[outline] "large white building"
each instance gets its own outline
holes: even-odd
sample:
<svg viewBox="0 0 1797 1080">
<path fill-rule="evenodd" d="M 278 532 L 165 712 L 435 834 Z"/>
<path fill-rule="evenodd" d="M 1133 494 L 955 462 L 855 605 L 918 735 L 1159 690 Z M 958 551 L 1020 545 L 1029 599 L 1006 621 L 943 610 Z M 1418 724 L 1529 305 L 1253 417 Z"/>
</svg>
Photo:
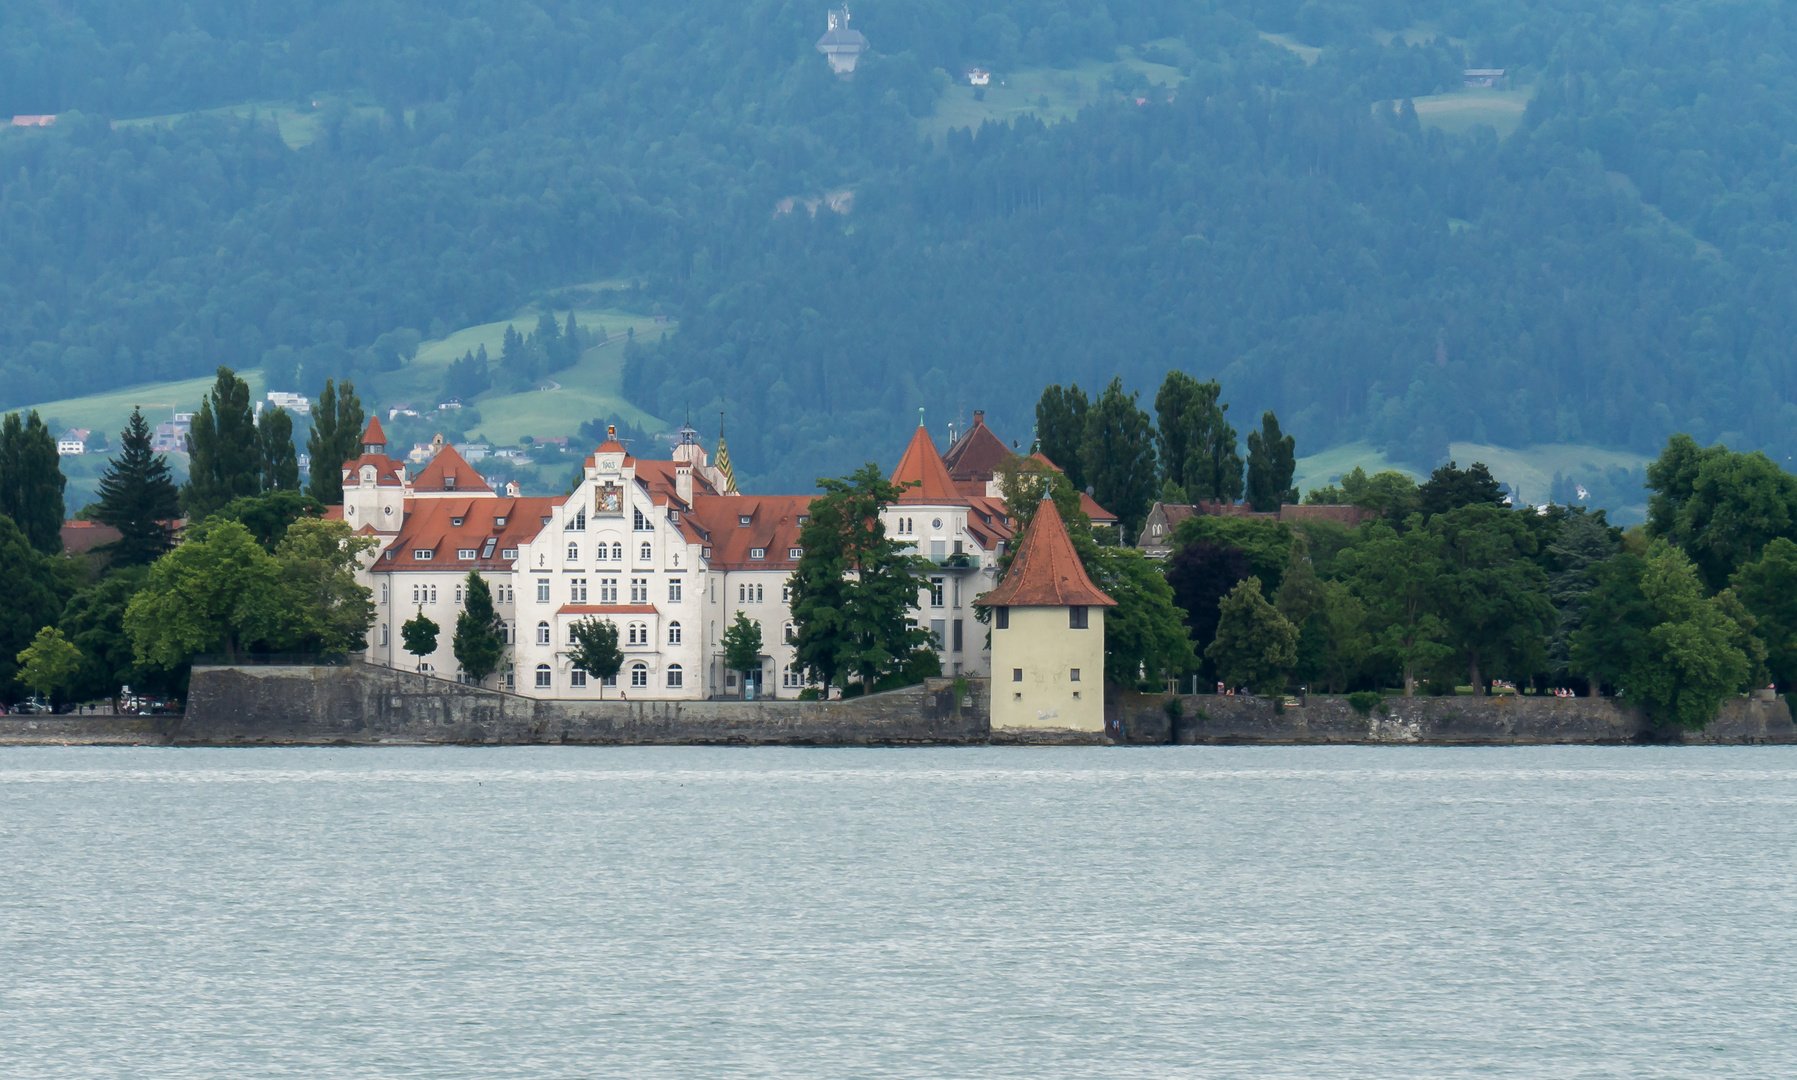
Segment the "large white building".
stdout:
<svg viewBox="0 0 1797 1080">
<path fill-rule="evenodd" d="M 720 696 L 796 697 L 806 684 L 793 664 L 788 581 L 796 566 L 811 496 L 756 496 L 737 491 L 724 454 L 714 464 L 689 427 L 668 460 L 638 459 L 611 437 L 584 460 L 582 481 L 566 496 L 530 497 L 495 492 L 453 447 L 441 447 L 414 477 L 405 463 L 389 457 L 379 422 L 370 420 L 360 457 L 343 465 L 344 503 L 331 512 L 380 542 L 363 576 L 379 611 L 365 654 L 369 662 L 460 678 L 451 643 L 469 571 L 486 580 L 508 632 L 508 662 L 488 682 L 527 696 L 562 698 L 699 699 Z M 908 490 L 883 516 L 888 534 L 907 541 L 938 566 L 918 599 L 915 620 L 935 633 L 947 674 L 985 674 L 991 668 L 985 626 L 975 620 L 973 600 L 995 583 L 998 557 L 1013 533 L 989 467 L 1009 451 L 979 422 L 950 449 L 950 460 L 968 462 L 953 473 L 920 425 L 891 477 Z M 617 677 L 602 686 L 568 661 L 571 628 L 589 617 L 616 624 L 625 663 Z M 761 625 L 763 667 L 744 676 L 723 667 L 722 634 L 739 611 Z M 420 610 L 440 626 L 437 651 L 421 658 L 406 653 L 399 627 Z"/>
</svg>

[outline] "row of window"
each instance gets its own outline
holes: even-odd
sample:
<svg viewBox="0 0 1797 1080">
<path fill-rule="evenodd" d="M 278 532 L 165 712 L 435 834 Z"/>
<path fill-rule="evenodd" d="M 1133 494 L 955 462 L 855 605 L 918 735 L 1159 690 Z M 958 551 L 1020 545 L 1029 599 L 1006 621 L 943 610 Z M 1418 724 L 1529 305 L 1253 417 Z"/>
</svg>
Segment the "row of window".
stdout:
<svg viewBox="0 0 1797 1080">
<path fill-rule="evenodd" d="M 628 666 L 629 685 L 634 688 L 645 688 L 649 686 L 649 671 L 646 664 L 638 662 Z M 554 684 L 552 668 L 547 664 L 538 664 L 535 669 L 535 686 L 540 689 L 552 689 Z M 682 666 L 674 663 L 665 670 L 665 686 L 670 689 L 681 689 L 684 684 L 684 675 Z M 580 669 L 575 669 L 570 673 L 569 688 L 579 689 L 587 687 L 588 673 Z M 601 680 L 601 687 L 613 687 L 617 685 L 617 676 L 608 676 Z"/>
<path fill-rule="evenodd" d="M 585 509 L 581 506 L 573 518 L 568 520 L 566 527 L 568 531 L 585 531 L 587 524 L 587 515 Z M 633 531 L 640 532 L 648 532 L 653 531 L 652 526 L 647 516 L 639 509 L 633 509 Z"/>
<path fill-rule="evenodd" d="M 619 603 L 619 579 L 612 577 L 599 578 L 596 604 L 615 605 Z M 650 604 L 650 578 L 631 578 L 629 586 L 629 604 Z M 584 577 L 568 578 L 569 604 L 584 605 L 589 603 L 588 579 Z M 536 581 L 536 598 L 538 603 L 551 603 L 551 580 L 539 577 Z M 681 579 L 671 579 L 668 583 L 668 603 L 677 604 L 682 602 L 683 588 Z"/>
<path fill-rule="evenodd" d="M 416 583 L 411 586 L 411 599 L 414 604 L 435 604 L 438 600 L 438 589 L 436 584 L 424 583 Z M 492 586 L 491 593 L 492 599 L 498 604 L 509 604 L 515 602 L 515 590 L 509 583 Z M 465 582 L 458 582 L 454 589 L 454 603 L 461 604 L 465 599 Z M 388 602 L 389 583 L 384 581 L 380 583 L 380 603 L 384 605 Z"/>
<path fill-rule="evenodd" d="M 599 562 L 613 561 L 621 563 L 624 559 L 624 549 L 621 543 L 615 542 L 608 546 L 602 542 L 595 546 L 594 561 Z M 569 541 L 566 551 L 567 562 L 580 562 L 580 548 L 578 543 Z M 652 561 L 653 557 L 652 545 L 648 542 L 643 542 L 639 548 L 639 561 Z"/>
<path fill-rule="evenodd" d="M 631 646 L 647 646 L 651 644 L 649 627 L 646 623 L 633 622 L 626 625 L 625 644 Z M 683 643 L 683 629 L 680 621 L 673 621 L 667 625 L 667 644 L 677 646 Z M 552 629 L 548 621 L 541 621 L 537 624 L 536 639 L 537 645 L 551 645 Z M 578 643 L 576 631 L 579 623 L 570 623 L 568 627 L 567 645 L 574 645 Z"/>
<path fill-rule="evenodd" d="M 738 596 L 738 603 L 758 603 L 765 602 L 766 594 L 765 585 L 758 583 L 739 583 Z M 782 584 L 780 591 L 780 603 L 791 603 L 791 586 Z"/>
<path fill-rule="evenodd" d="M 1069 625 L 1071 629 L 1089 629 L 1088 607 L 1080 605 L 1069 606 Z M 1009 629 L 1009 608 L 1001 606 L 994 609 L 994 628 L 1000 630 Z"/>
</svg>

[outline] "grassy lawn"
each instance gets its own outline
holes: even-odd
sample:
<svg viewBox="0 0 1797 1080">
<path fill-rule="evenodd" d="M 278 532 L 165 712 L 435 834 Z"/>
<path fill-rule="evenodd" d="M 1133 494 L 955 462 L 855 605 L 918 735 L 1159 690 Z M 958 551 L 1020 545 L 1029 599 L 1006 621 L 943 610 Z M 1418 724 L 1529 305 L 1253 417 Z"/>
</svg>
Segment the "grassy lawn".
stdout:
<svg viewBox="0 0 1797 1080">
<path fill-rule="evenodd" d="M 1029 68 L 995 74 L 980 101 L 962 73 L 951 73 L 954 83 L 938 100 L 935 114 L 919 122 L 919 136 L 934 137 L 955 128 L 977 128 L 988 119 L 1009 123 L 1023 116 L 1034 116 L 1049 124 L 1073 117 L 1082 106 L 1100 99 L 1110 75 L 1124 69 L 1140 72 L 1151 85 L 1176 88 L 1183 79 L 1177 67 L 1141 60 L 1129 47 L 1121 47 L 1117 62 L 1089 61 L 1071 69 Z M 1150 44 L 1179 54 L 1185 47 L 1175 40 Z"/>
<path fill-rule="evenodd" d="M 584 327 L 603 326 L 610 340 L 585 352 L 577 365 L 549 376 L 550 387 L 517 393 L 487 392 L 473 402 L 482 419 L 477 432 L 496 445 L 513 445 L 523 437 L 575 436 L 581 423 L 615 413 L 650 432 L 661 430 L 668 425 L 624 400 L 621 393 L 623 347 L 627 330 L 633 330 L 645 344 L 674 329 L 673 323 L 656 324 L 652 317 L 609 308 L 574 311 L 577 323 Z M 530 308 L 507 320 L 466 328 L 441 339 L 424 343 L 412 361 L 398 371 L 376 376 L 370 392 L 383 408 L 405 402 L 423 413 L 434 407 L 442 391 L 448 366 L 467 352 L 485 344 L 490 360 L 497 364 L 508 325 L 525 334 L 533 329 L 540 312 Z"/>
<path fill-rule="evenodd" d="M 1386 470 L 1395 470 L 1411 475 L 1421 481 L 1427 474 L 1419 475 L 1413 468 L 1395 463 L 1383 453 L 1365 442 L 1354 442 L 1335 447 L 1317 454 L 1298 458 L 1293 480 L 1302 496 L 1310 490 L 1326 486 L 1358 465 L 1369 475 Z"/>
<path fill-rule="evenodd" d="M 1462 442 L 1450 444 L 1450 454 L 1462 468 L 1476 461 L 1485 463 L 1497 480 L 1507 484 L 1529 502 L 1539 504 L 1548 500 L 1555 472 L 1577 479 L 1589 478 L 1617 465 L 1630 470 L 1642 467 L 1653 459 L 1649 456 L 1579 444 L 1540 444 L 1523 449 L 1516 449 Z M 1645 512 L 1646 494 L 1642 491 L 1639 510 Z"/>
<path fill-rule="evenodd" d="M 1289 35 L 1261 31 L 1257 33 L 1261 39 L 1289 50 L 1301 58 L 1306 65 L 1314 65 L 1320 56 L 1322 48 L 1304 45 L 1298 42 Z"/>
<path fill-rule="evenodd" d="M 1486 124 L 1494 128 L 1500 138 L 1509 136 L 1519 126 L 1528 102 L 1533 95 L 1533 88 L 1506 90 L 1491 88 L 1466 88 L 1443 94 L 1413 98 L 1418 117 L 1422 125 L 1435 127 L 1451 134 L 1463 134 L 1477 124 Z"/>
<path fill-rule="evenodd" d="M 311 102 L 260 101 L 224 106 L 184 113 L 168 114 L 115 121 L 113 127 L 168 126 L 195 115 L 226 117 L 273 119 L 284 142 L 292 149 L 299 149 L 315 142 L 321 131 L 324 112 L 322 100 L 316 106 Z M 384 113 L 381 108 L 371 103 L 351 101 L 350 108 L 353 113 L 377 117 Z"/>
<path fill-rule="evenodd" d="M 105 432 L 114 445 L 135 404 L 142 405 L 145 417 L 152 425 L 168 420 L 174 411 L 190 412 L 198 410 L 201 401 L 215 382 L 215 375 L 198 378 L 168 382 L 144 384 L 117 390 L 111 390 L 84 397 L 47 402 L 22 407 L 21 412 L 36 409 L 57 434 L 66 428 L 79 427 Z M 253 399 L 261 399 L 266 391 L 260 370 L 253 369 L 237 373 L 249 384 Z"/>
</svg>

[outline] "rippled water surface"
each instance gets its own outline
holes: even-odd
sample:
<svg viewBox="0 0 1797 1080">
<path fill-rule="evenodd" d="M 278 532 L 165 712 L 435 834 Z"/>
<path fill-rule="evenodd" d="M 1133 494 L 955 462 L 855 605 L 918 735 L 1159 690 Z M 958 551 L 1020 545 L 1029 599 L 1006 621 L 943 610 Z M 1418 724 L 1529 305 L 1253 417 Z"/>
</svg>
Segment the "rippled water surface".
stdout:
<svg viewBox="0 0 1797 1080">
<path fill-rule="evenodd" d="M 0 749 L 0 1074 L 22 1077 L 1331 1077 L 1797 1077 L 1797 879 L 1790 836 L 1797 817 L 1797 748 L 782 750 L 512 748 L 192 750 Z"/>
</svg>

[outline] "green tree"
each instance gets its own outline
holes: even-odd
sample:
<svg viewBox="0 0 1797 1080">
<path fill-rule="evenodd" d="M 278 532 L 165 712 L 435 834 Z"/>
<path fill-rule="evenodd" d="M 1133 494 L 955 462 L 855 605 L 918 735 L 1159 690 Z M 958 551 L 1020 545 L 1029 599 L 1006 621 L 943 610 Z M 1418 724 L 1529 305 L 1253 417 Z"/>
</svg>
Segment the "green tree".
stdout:
<svg viewBox="0 0 1797 1080">
<path fill-rule="evenodd" d="M 1084 490 L 1087 484 L 1083 469 L 1081 453 L 1091 406 L 1086 394 L 1076 383 L 1064 388 L 1057 384 L 1046 387 L 1036 406 L 1036 450 L 1066 473 L 1076 490 Z"/>
<path fill-rule="evenodd" d="M 121 685 L 129 684 L 138 689 L 172 691 L 175 687 L 165 674 L 138 664 L 123 620 L 130 600 L 141 589 L 148 576 L 148 567 L 142 566 L 115 566 L 104 576 L 80 590 L 64 606 L 59 626 L 81 652 L 84 660 L 72 686 L 72 696 L 84 700 L 105 697 L 113 699 L 116 706 Z"/>
<path fill-rule="evenodd" d="M 128 603 L 124 623 L 139 662 L 169 670 L 187 665 L 195 653 L 218 647 L 232 663 L 245 647 L 277 637 L 287 616 L 280 566 L 241 524 L 227 520 L 190 525 L 183 542 L 153 565 L 142 590 Z"/>
<path fill-rule="evenodd" d="M 1441 539 L 1444 571 L 1438 580 L 1439 608 L 1465 663 L 1475 694 L 1483 694 L 1488 667 L 1508 665 L 1512 675 L 1528 676 L 1545 660 L 1545 642 L 1556 621 L 1545 573 L 1533 560 L 1537 544 L 1520 514 L 1486 503 L 1474 503 L 1434 516 L 1428 525 Z"/>
<path fill-rule="evenodd" d="M 1596 569 L 1620 550 L 1620 531 L 1608 525 L 1602 510 L 1591 513 L 1580 511 L 1566 514 L 1547 540 L 1545 553 L 1548 576 L 1548 598 L 1556 610 L 1556 625 L 1548 649 L 1551 670 L 1558 676 L 1574 674 L 1570 661 L 1570 642 L 1583 620 L 1583 599 L 1597 584 Z"/>
<path fill-rule="evenodd" d="M 421 605 L 415 615 L 401 626 L 401 637 L 406 651 L 417 658 L 417 666 L 421 668 L 424 657 L 432 654 L 437 650 L 440 628 L 438 624 L 423 614 Z M 613 633 L 615 639 L 615 627 Z"/>
<path fill-rule="evenodd" d="M 325 386 L 312 410 L 312 432 L 308 439 L 307 450 L 310 461 L 310 478 L 308 490 L 314 499 L 327 506 L 339 505 L 343 501 L 341 466 L 359 455 L 360 439 L 366 420 L 352 382 L 345 380 L 340 385 L 327 378 Z"/>
<path fill-rule="evenodd" d="M 624 658 L 618 644 L 619 637 L 616 625 L 608 621 L 588 618 L 575 623 L 571 629 L 573 644 L 569 650 L 569 659 L 573 666 L 598 680 L 602 699 L 604 683 L 608 680 L 614 680 L 621 669 Z"/>
<path fill-rule="evenodd" d="M 109 462 L 98 482 L 99 505 L 94 518 L 119 530 L 122 537 L 105 548 L 114 567 L 146 566 L 173 547 L 172 522 L 180 515 L 179 493 L 171 478 L 166 458 L 151 451 L 151 429 L 136 407 L 120 437 L 121 452 Z"/>
<path fill-rule="evenodd" d="M 1648 649 L 1648 635 L 1659 619 L 1640 585 L 1646 562 L 1637 554 L 1622 552 L 1592 567 L 1592 587 L 1578 599 L 1579 623 L 1569 636 L 1568 659 L 1570 670 L 1589 679 L 1591 696 L 1602 696 L 1605 687 L 1616 688 L 1623 685 Z"/>
<path fill-rule="evenodd" d="M 1296 535 L 1290 525 L 1272 520 L 1212 515 L 1194 515 L 1181 522 L 1174 530 L 1173 545 L 1175 549 L 1200 542 L 1239 549 L 1247 560 L 1249 572 L 1260 579 L 1270 595 L 1276 593 L 1293 558 Z"/>
<path fill-rule="evenodd" d="M 244 525 L 267 551 L 274 553 L 292 525 L 299 521 L 322 518 L 327 509 L 308 493 L 298 491 L 276 490 L 257 495 L 235 498 L 214 512 L 214 517 L 238 522 Z"/>
<path fill-rule="evenodd" d="M 1104 613 L 1106 679 L 1118 685 L 1133 688 L 1145 681 L 1154 684 L 1192 671 L 1199 665 L 1189 632 L 1171 586 L 1157 564 L 1133 548 L 1094 548 L 1093 562 L 1086 567 L 1092 580 L 1118 603 Z"/>
<path fill-rule="evenodd" d="M 1212 425 L 1221 412 L 1217 405 L 1221 386 L 1214 380 L 1204 384 L 1185 372 L 1170 369 L 1157 392 L 1154 402 L 1157 422 L 1156 438 L 1163 475 L 1167 483 L 1179 489 L 1181 499 L 1168 500 L 1164 491 L 1162 502 L 1184 502 L 1199 497 L 1191 493 L 1196 490 L 1210 491 L 1215 485 L 1207 481 L 1210 465 L 1210 440 Z"/>
<path fill-rule="evenodd" d="M 1364 526 L 1361 542 L 1341 555 L 1340 564 L 1355 594 L 1365 603 L 1375 653 L 1387 658 L 1401 670 L 1406 697 L 1414 694 L 1418 672 L 1429 668 L 1453 653 L 1444 640 L 1447 629 L 1440 612 L 1442 577 L 1445 571 L 1440 534 L 1424 528 L 1419 514 L 1411 516 L 1402 534 L 1381 521 Z"/>
<path fill-rule="evenodd" d="M 46 556 L 35 550 L 9 517 L 0 514 L 0 582 L 4 590 L 4 603 L 0 603 L 0 701 L 11 700 L 17 673 L 16 655 L 30 644 L 38 628 L 58 623 L 65 601 L 75 591 L 72 578 L 59 565 L 70 561 Z"/>
<path fill-rule="evenodd" d="M 1777 537 L 1797 537 L 1797 480 L 1761 453 L 1737 454 L 1718 446 L 1699 451 L 1687 436 L 1676 436 L 1648 471 L 1648 484 L 1655 492 L 1649 502 L 1648 534 L 1678 544 L 1694 562 L 1710 592 L 1722 589 L 1736 570 L 1755 559 L 1768 542 Z"/>
<path fill-rule="evenodd" d="M 23 421 L 19 413 L 9 413 L 0 424 L 0 514 L 12 520 L 33 548 L 44 554 L 53 555 L 62 552 L 61 530 L 65 517 L 64 492 L 66 481 L 61 471 L 55 438 L 34 409 Z"/>
<path fill-rule="evenodd" d="M 1120 378 L 1114 378 L 1090 408 L 1085 434 L 1080 446 L 1082 470 L 1095 500 L 1116 515 L 1127 536 L 1136 535 L 1159 487 L 1151 417 L 1137 405 L 1138 392 L 1124 393 Z"/>
<path fill-rule="evenodd" d="M 1080 494 L 1067 475 L 1035 458 L 1012 455 L 995 468 L 995 478 L 1016 536 L 1020 537 L 1026 533 L 1045 496 L 1053 501 L 1082 560 L 1089 568 L 1097 546 Z M 1000 557 L 1000 571 L 1007 570 L 1015 553 L 1015 545 L 1010 545 Z"/>
<path fill-rule="evenodd" d="M 1298 503 L 1298 493 L 1292 482 L 1295 466 L 1295 438 L 1282 433 L 1276 416 L 1271 410 L 1262 414 L 1262 431 L 1248 435 L 1247 498 L 1256 512 L 1276 512 L 1281 505 Z"/>
<path fill-rule="evenodd" d="M 1459 469 L 1455 462 L 1451 461 L 1432 472 L 1429 480 L 1417 488 L 1417 508 L 1426 518 L 1467 505 L 1484 504 L 1500 506 L 1504 503 L 1504 496 L 1499 484 L 1491 475 L 1485 464 L 1476 462 L 1465 470 Z"/>
<path fill-rule="evenodd" d="M 1290 670 L 1297 663 L 1298 630 L 1264 598 L 1259 579 L 1251 577 L 1236 586 L 1222 601 L 1216 638 L 1206 650 L 1206 655 L 1216 666 L 1223 681 L 1232 686 L 1246 686 L 1258 694 L 1270 696 L 1285 690 Z"/>
<path fill-rule="evenodd" d="M 803 552 L 792 578 L 792 612 L 796 626 L 795 657 L 811 680 L 826 690 L 839 677 L 853 671 L 869 689 L 884 675 L 902 670 L 914 653 L 932 644 L 928 630 L 914 624 L 909 616 L 921 589 L 926 587 L 931 564 L 909 553 L 909 546 L 887 537 L 880 512 L 900 496 L 903 489 L 887 480 L 877 465 L 869 463 L 847 478 L 818 480 L 825 494 L 813 500 L 799 538 Z"/>
<path fill-rule="evenodd" d="M 1357 466 L 1339 479 L 1339 488 L 1334 483 L 1323 489 L 1313 489 L 1305 496 L 1305 503 L 1312 505 L 1352 505 L 1393 521 L 1402 522 L 1419 509 L 1418 487 L 1410 476 L 1394 470 L 1386 470 L 1369 477 L 1361 466 Z"/>
<path fill-rule="evenodd" d="M 199 522 L 235 497 L 256 495 L 261 489 L 262 463 L 257 431 L 248 384 L 226 366 L 218 367 L 214 386 L 193 420 L 189 436 L 189 479 L 181 494 L 188 519 Z"/>
<path fill-rule="evenodd" d="M 260 486 L 263 491 L 297 491 L 299 487 L 297 455 L 293 439 L 293 427 L 291 415 L 284 408 L 272 407 L 263 411 L 257 422 L 257 438 L 260 461 Z"/>
<path fill-rule="evenodd" d="M 1756 632 L 1767 648 L 1767 662 L 1772 678 L 1782 690 L 1797 686 L 1797 543 L 1779 536 L 1767 543 L 1756 560 L 1741 567 L 1731 579 L 1732 589 L 1757 623 Z"/>
<path fill-rule="evenodd" d="M 743 673 L 743 694 L 747 694 L 748 672 L 761 670 L 762 634 L 760 624 L 750 619 L 741 611 L 737 611 L 723 636 L 724 662 L 728 669 Z"/>
<path fill-rule="evenodd" d="M 1659 541 L 1650 550 L 1639 581 L 1642 593 L 1656 620 L 1623 683 L 1627 701 L 1640 706 L 1656 723 L 1699 731 L 1715 717 L 1723 699 L 1745 689 L 1755 674 L 1753 658 L 1741 647 L 1750 635 L 1730 614 L 1733 598 L 1705 597 L 1699 575 L 1688 557 L 1679 549 Z"/>
<path fill-rule="evenodd" d="M 15 656 L 20 668 L 17 678 L 43 699 L 49 700 L 55 691 L 68 684 L 81 666 L 82 658 L 80 651 L 54 626 L 44 626 L 39 630 L 31 644 Z"/>
<path fill-rule="evenodd" d="M 366 648 L 368 631 L 377 617 L 370 590 L 354 580 L 361 556 L 380 546 L 376 538 L 357 535 L 346 522 L 305 518 L 292 523 L 281 538 L 275 552 L 286 597 L 286 624 L 283 628 L 283 645 L 294 650 L 332 654 L 358 652 Z"/>
<path fill-rule="evenodd" d="M 465 582 L 465 604 L 457 619 L 456 630 L 452 644 L 453 652 L 465 676 L 479 685 L 500 666 L 505 650 L 503 621 L 495 610 L 489 587 L 476 571 L 470 571 Z"/>
</svg>

